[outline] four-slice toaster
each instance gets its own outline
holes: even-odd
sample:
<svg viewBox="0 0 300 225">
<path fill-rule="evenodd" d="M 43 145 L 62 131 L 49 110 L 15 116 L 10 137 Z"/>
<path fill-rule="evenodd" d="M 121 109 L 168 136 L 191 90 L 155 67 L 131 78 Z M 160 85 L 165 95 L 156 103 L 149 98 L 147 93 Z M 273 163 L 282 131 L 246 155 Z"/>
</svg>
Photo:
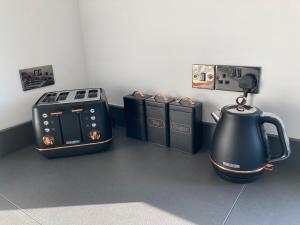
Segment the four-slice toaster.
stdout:
<svg viewBox="0 0 300 225">
<path fill-rule="evenodd" d="M 54 92 L 45 93 L 36 103 L 32 108 L 33 116 L 33 124 L 36 140 L 37 150 L 49 158 L 62 156 L 82 154 L 102 151 L 108 148 L 112 140 L 112 129 L 107 100 L 104 90 L 100 88 L 98 89 L 83 89 Z"/>
</svg>

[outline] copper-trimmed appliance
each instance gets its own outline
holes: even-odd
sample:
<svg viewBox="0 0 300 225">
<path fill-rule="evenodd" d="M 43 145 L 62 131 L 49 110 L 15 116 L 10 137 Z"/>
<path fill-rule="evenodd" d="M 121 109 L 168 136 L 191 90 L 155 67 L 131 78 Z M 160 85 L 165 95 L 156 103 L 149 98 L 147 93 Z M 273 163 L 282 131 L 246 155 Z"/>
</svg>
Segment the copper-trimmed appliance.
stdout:
<svg viewBox="0 0 300 225">
<path fill-rule="evenodd" d="M 233 182 L 246 183 L 256 180 L 266 170 L 272 169 L 272 165 L 270 163 L 287 159 L 291 153 L 290 145 L 284 124 L 280 118 L 274 114 L 262 112 L 259 108 L 246 105 L 230 105 L 222 108 L 221 112 L 211 113 L 217 123 L 212 142 L 210 157 L 213 166 L 218 174 L 222 177 Z M 277 128 L 278 136 L 281 146 L 281 152 L 276 154 L 270 147 L 267 134 L 263 125 L 266 123 L 273 124 Z"/>
<path fill-rule="evenodd" d="M 84 89 L 61 91 L 45 93 L 35 104 L 32 109 L 33 115 L 33 125 L 35 133 L 36 143 L 36 149 L 47 157 L 50 158 L 56 157 L 82 154 L 102 151 L 108 148 L 112 140 L 112 129 L 107 100 L 103 89 Z"/>
</svg>

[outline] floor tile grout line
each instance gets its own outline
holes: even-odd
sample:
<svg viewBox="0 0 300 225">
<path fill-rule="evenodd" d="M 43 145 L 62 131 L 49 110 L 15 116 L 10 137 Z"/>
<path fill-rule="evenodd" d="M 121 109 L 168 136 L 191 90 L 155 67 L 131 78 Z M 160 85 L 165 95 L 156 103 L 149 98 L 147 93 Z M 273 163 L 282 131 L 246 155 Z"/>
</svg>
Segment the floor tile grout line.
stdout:
<svg viewBox="0 0 300 225">
<path fill-rule="evenodd" d="M 27 216 L 40 225 L 44 225 L 41 223 L 36 219 L 26 212 L 26 210 L 25 210 L 16 204 L 11 201 L 5 196 L 1 193 L 0 192 L 0 196 L 14 206 Z"/>
<path fill-rule="evenodd" d="M 222 225 L 226 225 L 227 221 L 228 221 L 229 217 L 236 205 L 241 195 L 244 191 L 246 187 L 246 184 L 244 184 L 241 189 L 234 202 L 232 206 L 228 212 L 222 224 Z"/>
</svg>

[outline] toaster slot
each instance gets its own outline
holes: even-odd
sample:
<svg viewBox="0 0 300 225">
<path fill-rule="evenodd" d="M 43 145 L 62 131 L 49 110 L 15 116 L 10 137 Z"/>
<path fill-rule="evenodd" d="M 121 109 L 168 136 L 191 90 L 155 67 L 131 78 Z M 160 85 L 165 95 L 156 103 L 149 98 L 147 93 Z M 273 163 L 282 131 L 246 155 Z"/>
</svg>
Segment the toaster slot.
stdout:
<svg viewBox="0 0 300 225">
<path fill-rule="evenodd" d="M 83 99 L 85 97 L 86 91 L 77 91 L 75 97 L 75 99 Z"/>
<path fill-rule="evenodd" d="M 88 98 L 96 98 L 98 95 L 98 90 L 89 90 L 88 94 Z"/>
<path fill-rule="evenodd" d="M 63 92 L 61 93 L 60 93 L 56 100 L 57 101 L 62 101 L 66 100 L 66 99 L 69 94 L 69 92 Z"/>
<path fill-rule="evenodd" d="M 61 126 L 62 130 L 62 134 L 64 141 L 65 144 L 69 145 L 80 144 L 82 140 L 82 136 L 81 131 L 79 115 L 81 114 L 69 112 L 64 112 L 60 117 Z"/>
<path fill-rule="evenodd" d="M 58 93 L 51 93 L 47 94 L 47 95 L 43 100 L 42 102 L 45 102 L 50 103 L 55 102 L 57 94 Z"/>
</svg>

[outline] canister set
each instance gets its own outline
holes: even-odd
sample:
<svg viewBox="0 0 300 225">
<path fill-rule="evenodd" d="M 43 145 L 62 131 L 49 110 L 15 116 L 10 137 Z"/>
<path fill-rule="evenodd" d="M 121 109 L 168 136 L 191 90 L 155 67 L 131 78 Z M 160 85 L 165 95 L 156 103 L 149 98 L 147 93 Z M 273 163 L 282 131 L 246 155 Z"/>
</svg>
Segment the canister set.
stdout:
<svg viewBox="0 0 300 225">
<path fill-rule="evenodd" d="M 196 102 L 186 97 L 177 99 L 172 97 L 161 95 L 153 95 L 145 94 L 140 91 L 135 91 L 131 94 L 123 97 L 124 103 L 125 117 L 127 136 L 145 141 L 147 141 L 179 149 L 190 154 L 196 153 L 201 146 L 200 140 L 201 132 L 202 106 L 201 102 Z"/>
</svg>

